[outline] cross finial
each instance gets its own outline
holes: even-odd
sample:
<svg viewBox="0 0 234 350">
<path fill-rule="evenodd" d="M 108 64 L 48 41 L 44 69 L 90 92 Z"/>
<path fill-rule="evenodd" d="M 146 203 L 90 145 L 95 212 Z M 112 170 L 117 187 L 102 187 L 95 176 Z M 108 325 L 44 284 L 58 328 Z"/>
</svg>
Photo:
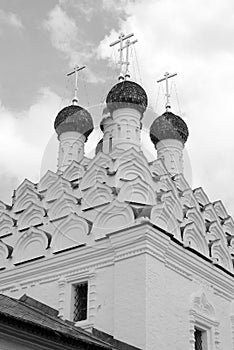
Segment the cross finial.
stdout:
<svg viewBox="0 0 234 350">
<path fill-rule="evenodd" d="M 165 80 L 166 82 L 166 95 L 165 93 L 166 99 L 166 104 L 165 106 L 166 108 L 167 113 L 171 107 L 170 102 L 170 97 L 168 83 L 168 79 L 177 75 L 177 73 L 171 74 L 170 75 L 167 71 L 164 75 L 164 78 L 161 79 L 157 81 L 157 83 L 161 82 Z"/>
<path fill-rule="evenodd" d="M 67 76 L 69 76 L 75 74 L 75 87 L 74 96 L 72 100 L 72 104 L 74 105 L 78 105 L 78 73 L 79 71 L 84 69 L 87 66 L 83 66 L 79 67 L 78 65 L 76 66 L 75 66 L 73 71 L 67 74 Z"/>
<path fill-rule="evenodd" d="M 122 32 L 119 36 L 119 39 L 114 42 L 110 44 L 110 48 L 111 47 L 117 44 L 120 44 L 120 48 L 118 50 L 120 53 L 120 58 L 119 62 L 120 66 L 120 73 L 119 80 L 123 80 L 129 78 L 130 76 L 128 68 L 129 64 L 129 46 L 136 43 L 138 41 L 136 40 L 132 41 L 134 42 L 130 42 L 128 39 L 125 46 L 123 46 L 123 41 L 133 36 L 134 34 L 132 33 L 128 35 L 124 35 Z M 126 49 L 126 58 L 124 62 L 123 55 L 123 50 Z M 124 66 L 125 64 L 125 69 L 123 68 Z"/>
</svg>

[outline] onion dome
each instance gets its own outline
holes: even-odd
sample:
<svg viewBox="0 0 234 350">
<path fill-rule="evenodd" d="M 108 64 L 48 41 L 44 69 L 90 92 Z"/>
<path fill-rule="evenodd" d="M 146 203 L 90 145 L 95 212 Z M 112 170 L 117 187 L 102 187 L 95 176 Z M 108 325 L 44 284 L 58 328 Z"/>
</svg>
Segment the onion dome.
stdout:
<svg viewBox="0 0 234 350">
<path fill-rule="evenodd" d="M 162 115 L 155 119 L 150 128 L 150 137 L 155 146 L 159 141 L 169 139 L 175 139 L 181 141 L 184 145 L 187 140 L 189 133 L 188 128 L 186 124 L 182 118 L 176 115 L 171 112 L 166 111 L 166 112 L 162 114 Z"/>
<path fill-rule="evenodd" d="M 107 96 L 106 101 L 108 109 L 111 113 L 115 110 L 121 108 L 134 108 L 138 110 L 142 114 L 144 113 L 147 107 L 148 103 L 148 99 L 146 93 L 142 87 L 138 84 L 134 82 L 127 80 L 123 80 L 125 81 L 120 82 L 113 86 Z"/>
<path fill-rule="evenodd" d="M 71 105 L 62 109 L 58 114 L 56 118 L 54 123 L 54 127 L 59 137 L 62 133 L 70 131 L 74 131 L 78 132 L 82 134 L 87 138 L 89 135 L 93 130 L 93 121 L 91 116 L 89 112 L 85 109 L 79 106 L 75 105 Z"/>
</svg>

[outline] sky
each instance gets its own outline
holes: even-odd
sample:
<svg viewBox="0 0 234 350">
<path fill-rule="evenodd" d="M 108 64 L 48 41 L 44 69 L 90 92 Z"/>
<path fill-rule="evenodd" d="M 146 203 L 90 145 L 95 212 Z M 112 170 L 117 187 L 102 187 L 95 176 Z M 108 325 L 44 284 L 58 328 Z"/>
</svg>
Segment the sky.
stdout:
<svg viewBox="0 0 234 350">
<path fill-rule="evenodd" d="M 189 129 L 189 137 L 185 149 L 185 174 L 192 188 L 202 186 L 211 201 L 221 199 L 230 214 L 234 217 L 234 107 L 232 103 L 234 91 L 234 2 L 230 0 L 134 0 L 130 1 L 94 0 L 0 0 L 0 43 L 1 47 L 0 70 L 0 198 L 10 204 L 12 192 L 25 177 L 36 183 L 47 169 L 56 170 L 57 152 L 58 142 L 53 127 L 54 120 L 58 112 L 71 101 L 74 91 L 74 78 L 66 75 L 78 64 L 87 66 L 79 75 L 79 103 L 91 112 L 95 123 L 95 129 L 87 144 L 87 155 L 93 155 L 97 139 L 102 137 L 99 127 L 104 100 L 108 92 L 117 81 L 119 69 L 117 48 L 110 48 L 109 44 L 118 38 L 120 33 L 134 33 L 134 38 L 139 40 L 130 51 L 130 66 L 131 78 L 143 86 L 149 98 L 149 109 L 143 120 L 143 148 L 150 160 L 156 159 L 156 152 L 149 139 L 148 128 L 155 117 L 165 111 L 165 86 L 156 82 L 167 72 L 178 74 L 170 83 L 172 111 L 185 119 Z"/>
</svg>

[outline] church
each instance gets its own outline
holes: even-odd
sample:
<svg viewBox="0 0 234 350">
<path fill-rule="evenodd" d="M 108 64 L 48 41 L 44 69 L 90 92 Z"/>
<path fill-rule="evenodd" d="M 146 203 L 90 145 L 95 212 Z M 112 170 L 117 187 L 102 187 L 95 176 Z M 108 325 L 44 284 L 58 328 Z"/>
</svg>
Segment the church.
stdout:
<svg viewBox="0 0 234 350">
<path fill-rule="evenodd" d="M 78 104 L 77 83 L 78 67 L 73 71 L 76 75 L 76 88 L 72 104 L 59 111 L 54 122 L 59 144 L 57 172 L 48 170 L 37 184 L 25 179 L 14 192 L 10 205 L 0 201 L 0 317 L 0 325 L 5 302 L 27 314 L 27 308 L 35 307 L 48 312 L 50 319 L 58 317 L 60 323 L 72 325 L 74 334 L 78 328 L 88 342 L 94 342 L 91 334 L 96 330 L 95 346 L 109 348 L 97 338 L 105 334 L 125 345 L 125 349 L 169 350 L 234 350 L 234 274 L 233 267 L 234 245 L 234 222 L 221 201 L 211 203 L 203 188 L 191 189 L 183 173 L 183 150 L 190 133 L 185 121 L 171 110 L 168 89 L 168 80 L 171 76 L 166 72 L 164 79 L 167 88 L 165 112 L 154 120 L 148 132 L 155 147 L 155 159 L 149 162 L 141 147 L 142 121 L 148 106 L 147 94 L 143 87 L 130 79 L 128 57 L 123 62 L 118 83 L 111 87 L 106 97 L 106 106 L 100 119 L 100 127 L 104 137 L 96 144 L 96 155 L 91 159 L 85 155 L 85 144 L 93 130 L 93 119 L 89 111 Z M 121 55 L 132 43 L 122 33 L 118 41 Z"/>
</svg>

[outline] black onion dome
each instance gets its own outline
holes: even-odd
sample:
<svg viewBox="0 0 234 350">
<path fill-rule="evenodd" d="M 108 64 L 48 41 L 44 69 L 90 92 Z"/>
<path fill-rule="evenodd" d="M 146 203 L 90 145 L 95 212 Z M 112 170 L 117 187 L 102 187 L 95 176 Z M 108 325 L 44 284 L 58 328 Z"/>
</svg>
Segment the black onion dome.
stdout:
<svg viewBox="0 0 234 350">
<path fill-rule="evenodd" d="M 67 131 L 76 131 L 82 134 L 88 138 L 89 134 L 93 131 L 93 121 L 91 116 L 89 112 L 85 109 L 79 106 L 74 105 L 70 105 L 62 109 L 58 114 L 56 118 L 54 123 L 54 127 L 58 135 L 58 136 Z"/>
<path fill-rule="evenodd" d="M 163 114 L 155 119 L 150 128 L 150 137 L 155 146 L 159 141 L 167 139 L 175 139 L 180 141 L 184 144 L 187 140 L 189 133 L 188 128 L 186 124 L 182 118 L 176 115 L 171 112 L 166 112 Z"/>
<path fill-rule="evenodd" d="M 136 83 L 131 81 L 125 80 L 114 85 L 108 94 L 106 100 L 107 106 L 109 111 L 112 112 L 117 109 L 122 108 L 130 107 L 131 108 L 135 108 L 143 114 L 147 107 L 148 99 L 145 91 L 140 85 Z"/>
</svg>

